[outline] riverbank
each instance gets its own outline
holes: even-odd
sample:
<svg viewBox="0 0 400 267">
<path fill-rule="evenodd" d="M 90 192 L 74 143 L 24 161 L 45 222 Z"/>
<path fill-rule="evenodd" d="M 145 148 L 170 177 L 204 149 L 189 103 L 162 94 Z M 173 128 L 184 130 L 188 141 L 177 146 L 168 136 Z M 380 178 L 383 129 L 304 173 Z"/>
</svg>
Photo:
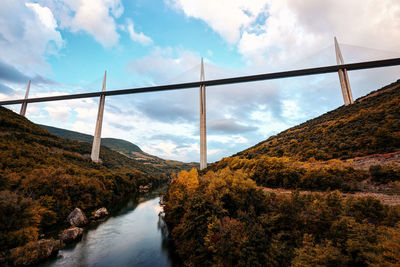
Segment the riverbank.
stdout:
<svg viewBox="0 0 400 267">
<path fill-rule="evenodd" d="M 170 253 L 165 225 L 158 215 L 162 210 L 159 194 L 165 188 L 159 188 L 148 193 L 143 194 L 129 200 L 125 204 L 119 211 L 115 211 L 103 222 L 95 225 L 91 225 L 84 233 L 81 241 L 66 247 L 59 251 L 59 255 L 39 265 L 40 266 L 116 266 L 172 266 L 172 253 Z"/>
<path fill-rule="evenodd" d="M 12 265 L 24 266 L 28 266 L 40 263 L 48 258 L 54 257 L 60 249 L 69 244 L 74 243 L 80 240 L 83 232 L 95 227 L 107 219 L 109 214 L 106 208 L 96 209 L 97 210 L 83 212 L 77 206 L 64 220 L 64 222 L 53 224 L 51 228 L 47 228 L 46 231 L 41 231 L 40 237 L 35 241 L 31 241 L 22 246 L 16 247 L 2 253 L 1 252 L 2 260 L 0 264 L 5 265 L 7 262 Z M 107 206 L 112 216 L 118 213 L 121 209 L 125 207 L 127 203 L 133 200 L 136 202 L 141 199 L 146 195 L 154 196 L 154 194 L 159 194 L 160 188 L 157 188 L 150 193 L 144 194 L 139 192 L 139 187 L 137 190 L 133 189 L 130 194 L 125 194 L 125 197 L 114 198 L 114 201 Z M 158 183 L 154 183 L 155 185 L 166 184 L 165 183 Z M 96 214 L 100 212 L 102 214 Z"/>
<path fill-rule="evenodd" d="M 51 245 L 50 253 L 56 252 L 59 245 L 52 242 L 42 241 L 54 237 L 58 238 L 58 233 L 72 226 L 65 220 L 71 212 L 78 207 L 89 219 L 98 208 L 104 207 L 108 209 L 126 197 L 138 192 L 141 186 L 145 186 L 151 183 L 154 186 L 168 180 L 167 173 L 160 173 L 159 169 L 141 163 L 102 146 L 100 156 L 102 164 L 94 163 L 90 158 L 91 144 L 56 137 L 44 129 L 23 117 L 4 108 L 0 108 L 0 165 L 2 170 L 0 182 L 0 263 L 10 258 L 10 250 L 18 248 L 18 255 L 28 255 L 35 256 L 38 247 L 47 257 L 49 249 L 47 245 Z M 38 261 L 34 259 L 23 260 L 25 265 L 33 264 Z"/>
</svg>

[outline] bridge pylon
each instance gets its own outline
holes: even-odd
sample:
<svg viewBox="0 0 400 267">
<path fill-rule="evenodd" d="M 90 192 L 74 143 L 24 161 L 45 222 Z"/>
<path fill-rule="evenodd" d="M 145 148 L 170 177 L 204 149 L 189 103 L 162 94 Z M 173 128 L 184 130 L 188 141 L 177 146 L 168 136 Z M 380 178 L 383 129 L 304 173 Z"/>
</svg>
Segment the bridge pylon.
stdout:
<svg viewBox="0 0 400 267">
<path fill-rule="evenodd" d="M 21 104 L 20 115 L 25 116 L 27 108 L 27 102 L 25 101 Z M 29 95 L 30 88 L 31 82 L 31 80 L 29 80 L 26 91 L 25 98 L 23 99 L 27 99 Z"/>
<path fill-rule="evenodd" d="M 206 88 L 204 84 L 201 84 L 200 87 L 200 170 L 204 170 L 207 166 L 207 149 L 206 128 Z M 203 58 L 201 58 L 201 66 L 200 77 L 200 81 L 204 81 L 205 79 L 204 69 Z"/>
<path fill-rule="evenodd" d="M 343 97 L 345 106 L 349 105 L 354 103 L 354 102 L 351 89 L 349 80 L 346 68 L 342 68 L 344 69 L 339 69 L 338 72 Z M 335 48 L 337 64 L 339 65 L 344 64 L 344 62 L 342 54 L 336 37 L 334 37 Z"/>
<path fill-rule="evenodd" d="M 98 112 L 96 124 L 95 132 L 93 140 L 91 156 L 92 161 L 98 163 L 99 161 L 100 148 L 101 140 L 101 134 L 103 118 L 105 101 L 105 95 L 100 95 L 99 107 Z M 106 77 L 107 71 L 105 71 L 102 88 L 103 93 L 106 89 Z"/>
</svg>

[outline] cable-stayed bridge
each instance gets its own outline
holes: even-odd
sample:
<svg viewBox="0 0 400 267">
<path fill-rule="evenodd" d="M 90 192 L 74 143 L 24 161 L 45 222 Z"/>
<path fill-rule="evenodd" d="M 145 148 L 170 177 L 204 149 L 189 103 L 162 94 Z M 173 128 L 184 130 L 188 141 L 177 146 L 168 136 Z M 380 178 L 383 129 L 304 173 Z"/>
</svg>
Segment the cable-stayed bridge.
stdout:
<svg viewBox="0 0 400 267">
<path fill-rule="evenodd" d="M 334 44 L 336 53 L 337 65 L 333 65 L 313 68 L 304 68 L 292 70 L 252 75 L 242 76 L 221 79 L 205 80 L 203 59 L 201 62 L 200 81 L 180 83 L 134 88 L 106 91 L 106 72 L 103 81 L 102 91 L 96 92 L 64 95 L 43 97 L 29 98 L 30 82 L 29 82 L 24 99 L 8 100 L 0 101 L 0 105 L 5 105 L 22 104 L 20 114 L 25 116 L 28 103 L 34 103 L 65 100 L 100 97 L 100 100 L 92 149 L 91 159 L 95 162 L 99 162 L 100 143 L 105 101 L 105 96 L 111 96 L 155 92 L 200 88 L 200 169 L 206 168 L 207 164 L 206 118 L 206 87 L 268 80 L 331 73 L 337 72 L 339 76 L 343 99 L 346 106 L 354 103 L 347 71 L 387 67 L 400 65 L 400 58 L 393 58 L 387 59 L 366 61 L 348 64 L 345 64 L 339 46 L 335 38 Z"/>
</svg>

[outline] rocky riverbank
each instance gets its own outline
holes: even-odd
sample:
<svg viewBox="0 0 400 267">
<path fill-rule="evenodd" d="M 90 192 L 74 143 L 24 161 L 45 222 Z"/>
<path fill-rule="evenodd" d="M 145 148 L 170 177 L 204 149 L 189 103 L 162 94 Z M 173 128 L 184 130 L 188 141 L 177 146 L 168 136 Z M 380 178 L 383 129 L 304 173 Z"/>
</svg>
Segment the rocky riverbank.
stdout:
<svg viewBox="0 0 400 267">
<path fill-rule="evenodd" d="M 61 231 L 58 236 L 58 239 L 42 239 L 30 242 L 23 246 L 15 248 L 10 251 L 8 256 L 6 255 L 2 257 L 3 261 L 14 266 L 31 266 L 57 254 L 59 250 L 63 248 L 65 244 L 76 242 L 80 240 L 84 231 L 85 226 L 91 223 L 95 223 L 107 217 L 109 213 L 105 207 L 103 207 L 93 212 L 89 220 L 80 208 L 76 208 L 67 216 L 66 221 L 70 224 L 70 228 Z"/>
</svg>

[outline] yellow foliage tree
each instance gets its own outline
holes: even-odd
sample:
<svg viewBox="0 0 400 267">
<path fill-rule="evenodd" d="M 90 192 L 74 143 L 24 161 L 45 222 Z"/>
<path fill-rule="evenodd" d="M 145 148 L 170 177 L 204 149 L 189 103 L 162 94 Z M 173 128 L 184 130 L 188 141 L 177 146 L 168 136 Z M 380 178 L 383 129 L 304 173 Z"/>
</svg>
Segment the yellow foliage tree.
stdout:
<svg viewBox="0 0 400 267">
<path fill-rule="evenodd" d="M 189 172 L 185 171 L 186 170 L 180 172 L 175 180 L 179 183 L 183 185 L 189 190 L 195 190 L 198 186 L 199 185 L 198 174 L 197 170 L 194 168 L 192 168 Z"/>
</svg>

